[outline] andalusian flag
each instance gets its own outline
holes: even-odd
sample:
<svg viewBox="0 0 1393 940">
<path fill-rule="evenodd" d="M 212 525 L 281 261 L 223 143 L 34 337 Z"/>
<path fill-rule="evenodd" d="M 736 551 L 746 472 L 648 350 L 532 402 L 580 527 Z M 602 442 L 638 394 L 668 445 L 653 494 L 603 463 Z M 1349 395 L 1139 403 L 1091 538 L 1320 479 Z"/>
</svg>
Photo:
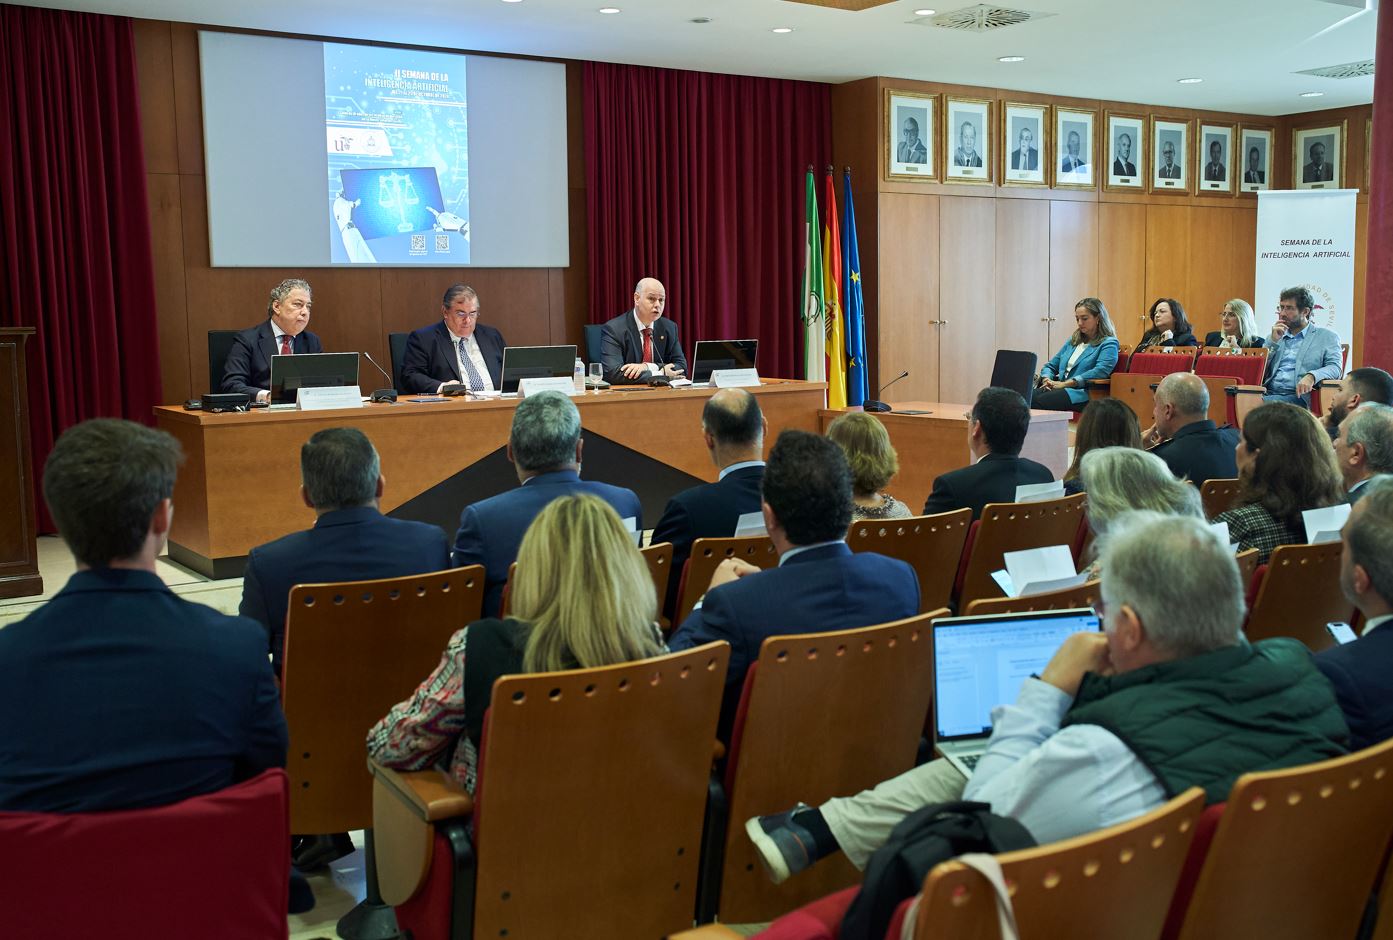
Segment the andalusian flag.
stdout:
<svg viewBox="0 0 1393 940">
<path fill-rule="evenodd" d="M 818 214 L 813 171 L 810 165 L 806 179 L 805 248 L 805 265 L 802 286 L 802 307 L 800 314 L 804 329 L 804 344 L 805 380 L 819 383 L 825 379 L 826 339 L 825 314 L 823 295 L 824 285 L 821 251 L 818 234 Z"/>
<path fill-rule="evenodd" d="M 862 405 L 869 396 L 868 385 L 868 363 L 866 349 L 863 295 L 862 291 L 857 236 L 849 168 L 844 173 L 844 210 L 842 247 L 844 251 L 842 300 L 844 304 L 846 330 L 847 380 L 847 404 L 854 406 Z"/>
<path fill-rule="evenodd" d="M 826 201 L 828 206 L 823 238 L 824 278 L 824 297 L 826 308 L 825 350 L 827 359 L 828 407 L 832 409 L 844 409 L 847 405 L 847 360 L 840 298 L 842 263 L 839 227 L 837 221 L 835 193 L 830 165 L 826 175 Z"/>
</svg>

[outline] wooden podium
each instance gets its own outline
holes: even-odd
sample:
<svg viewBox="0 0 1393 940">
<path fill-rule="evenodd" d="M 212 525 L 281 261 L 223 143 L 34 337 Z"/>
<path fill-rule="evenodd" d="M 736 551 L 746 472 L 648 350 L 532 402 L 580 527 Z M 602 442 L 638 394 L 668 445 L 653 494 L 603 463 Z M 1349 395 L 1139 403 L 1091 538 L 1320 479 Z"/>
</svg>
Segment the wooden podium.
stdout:
<svg viewBox="0 0 1393 940">
<path fill-rule="evenodd" d="M 11 598 L 43 594 L 43 585 L 38 569 L 36 542 L 36 520 L 27 392 L 26 341 L 36 331 L 31 327 L 0 327 L 0 498 L 9 509 L 0 509 L 0 515 L 5 521 L 0 527 L 0 597 Z"/>
</svg>

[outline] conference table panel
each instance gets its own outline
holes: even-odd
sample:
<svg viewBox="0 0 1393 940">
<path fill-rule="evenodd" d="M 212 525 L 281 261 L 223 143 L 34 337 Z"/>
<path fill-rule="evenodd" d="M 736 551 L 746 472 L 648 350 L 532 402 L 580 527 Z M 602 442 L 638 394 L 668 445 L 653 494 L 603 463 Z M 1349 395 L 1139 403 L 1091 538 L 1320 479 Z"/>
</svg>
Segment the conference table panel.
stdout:
<svg viewBox="0 0 1393 940">
<path fill-rule="evenodd" d="M 887 492 L 909 505 L 914 513 L 920 512 L 932 488 L 933 480 L 943 473 L 966 466 L 973 461 L 967 443 L 967 414 L 971 404 L 911 401 L 893 403 L 894 411 L 874 414 L 885 427 L 898 454 L 899 472 L 886 487 Z M 1062 477 L 1068 466 L 1068 412 L 1033 410 L 1021 456 L 1040 462 L 1050 469 L 1057 480 Z M 824 432 L 831 421 L 847 411 L 822 409 L 819 413 L 819 426 Z"/>
<path fill-rule="evenodd" d="M 186 454 L 174 493 L 175 510 L 169 550 L 171 558 L 214 578 L 238 576 L 251 547 L 313 525 L 315 514 L 300 498 L 299 448 L 318 430 L 341 426 L 356 426 L 372 440 L 380 455 L 386 490 L 380 508 L 388 513 L 501 450 L 507 443 L 517 399 L 414 401 L 405 398 L 396 404 L 366 404 L 363 408 L 314 411 L 256 409 L 246 413 L 211 414 L 168 405 L 155 408 L 156 424 L 178 438 Z M 717 476 L 700 433 L 700 412 L 715 389 L 635 389 L 586 393 L 575 398 L 585 434 L 603 439 L 697 480 L 713 481 Z M 769 379 L 753 390 L 770 425 L 766 449 L 783 428 L 818 431 L 818 411 L 825 406 L 825 384 Z M 503 491 L 472 492 L 470 502 Z M 605 482 L 635 485 L 612 475 Z"/>
</svg>

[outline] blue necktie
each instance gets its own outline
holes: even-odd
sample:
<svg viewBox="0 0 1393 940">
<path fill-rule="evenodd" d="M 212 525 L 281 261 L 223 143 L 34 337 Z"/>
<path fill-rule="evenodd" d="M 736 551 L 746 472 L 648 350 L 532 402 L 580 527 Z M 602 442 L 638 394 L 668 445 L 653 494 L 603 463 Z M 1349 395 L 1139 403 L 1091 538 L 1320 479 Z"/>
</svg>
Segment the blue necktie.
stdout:
<svg viewBox="0 0 1393 940">
<path fill-rule="evenodd" d="M 465 374 L 470 391 L 481 391 L 484 387 L 483 381 L 475 368 L 467 351 L 464 339 L 458 339 L 458 357 Z"/>
</svg>

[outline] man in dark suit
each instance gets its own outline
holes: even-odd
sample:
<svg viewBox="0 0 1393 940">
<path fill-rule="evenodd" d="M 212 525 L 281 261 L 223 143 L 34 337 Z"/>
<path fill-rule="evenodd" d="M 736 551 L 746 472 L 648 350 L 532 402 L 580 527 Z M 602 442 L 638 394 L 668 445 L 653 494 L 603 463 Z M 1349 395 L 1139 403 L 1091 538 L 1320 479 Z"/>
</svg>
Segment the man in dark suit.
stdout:
<svg viewBox="0 0 1393 940">
<path fill-rule="evenodd" d="M 680 343 L 676 324 L 663 317 L 666 301 L 665 287 L 656 278 L 644 277 L 635 286 L 632 309 L 604 323 L 601 342 L 601 357 L 606 381 L 612 384 L 646 384 L 655 376 L 671 379 L 685 377 L 687 362 Z"/>
<path fill-rule="evenodd" d="M 1133 143 L 1129 134 L 1123 133 L 1118 138 L 1115 158 L 1113 164 L 1112 175 L 1122 177 L 1132 177 L 1136 175 L 1135 165 L 1130 159 Z"/>
<path fill-rule="evenodd" d="M 1163 163 L 1157 170 L 1157 177 L 1164 179 L 1181 179 L 1181 167 L 1174 162 L 1175 150 L 1174 144 L 1168 141 L 1161 146 L 1161 152 Z"/>
<path fill-rule="evenodd" d="M 1348 415 L 1363 404 L 1369 402 L 1393 405 L 1393 376 L 1378 367 L 1364 366 L 1350 371 L 1341 381 L 1339 390 L 1335 393 L 1321 417 L 1321 422 L 1334 441 L 1339 426 Z"/>
<path fill-rule="evenodd" d="M 1034 171 L 1038 169 L 1039 150 L 1033 146 L 1033 132 L 1029 126 L 1021 128 L 1018 138 L 1018 148 L 1012 151 L 1010 169 L 1020 171 Z"/>
<path fill-rule="evenodd" d="M 1305 183 L 1333 181 L 1333 166 L 1325 161 L 1326 146 L 1322 143 L 1316 142 L 1309 147 L 1310 162 L 1303 167 L 1302 181 Z"/>
<path fill-rule="evenodd" d="M 1204 180 L 1209 181 L 1221 182 L 1226 180 L 1226 170 L 1222 157 L 1222 143 L 1218 140 L 1213 140 L 1209 145 L 1209 161 L 1205 164 Z"/>
<path fill-rule="evenodd" d="M 403 392 L 436 394 L 446 385 L 461 384 L 471 392 L 500 390 L 503 353 L 506 344 L 499 330 L 478 322 L 480 303 L 474 288 L 456 283 L 447 289 L 442 300 L 442 321 L 413 331 L 408 338 L 401 364 Z"/>
<path fill-rule="evenodd" d="M 1068 135 L 1066 141 L 1067 154 L 1061 159 L 1060 173 L 1073 174 L 1086 172 L 1087 166 L 1086 160 L 1081 154 L 1081 137 L 1077 131 L 1071 131 Z"/>
<path fill-rule="evenodd" d="M 318 337 L 306 329 L 311 315 L 312 297 L 310 286 L 305 280 L 293 278 L 284 280 L 271 291 L 268 306 L 268 320 L 237 333 L 226 360 L 220 386 L 224 393 L 242 392 L 259 401 L 269 401 L 271 358 L 276 355 L 322 353 L 322 345 Z"/>
<path fill-rule="evenodd" d="M 44 467 L 43 493 L 60 533 L 76 559 L 77 570 L 61 591 L 37 611 L 0 631 L 0 811 L 77 813 L 160 806 L 219 790 L 286 762 L 287 732 L 260 625 L 180 598 L 162 583 L 155 564 L 169 533 L 179 446 L 168 434 L 125 421 L 98 418 L 68 429 L 57 442 Z"/>
<path fill-rule="evenodd" d="M 906 117 L 903 123 L 902 132 L 902 137 L 897 146 L 897 162 L 923 164 L 927 162 L 927 147 L 921 139 L 918 121 L 913 117 Z"/>
<path fill-rule="evenodd" d="M 1337 437 L 1333 445 L 1350 503 L 1357 503 L 1367 494 L 1369 482 L 1377 476 L 1393 474 L 1393 407 L 1375 402 L 1368 402 L 1361 405 L 1339 425 Z"/>
<path fill-rule="evenodd" d="M 1252 146 L 1248 152 L 1248 166 L 1244 178 L 1244 183 L 1265 184 L 1265 172 L 1261 167 L 1261 154 L 1257 146 Z"/>
<path fill-rule="evenodd" d="M 1353 642 L 1322 651 L 1315 656 L 1315 663 L 1333 686 L 1351 732 L 1351 749 L 1363 749 L 1393 737 L 1393 479 L 1383 477 L 1366 484 L 1367 493 L 1352 509 L 1342 530 L 1341 585 L 1346 597 L 1359 608 L 1365 619 L 1360 637 Z"/>
<path fill-rule="evenodd" d="M 251 549 L 245 571 L 240 613 L 264 625 L 275 671 L 280 674 L 289 590 L 297 584 L 389 578 L 442 570 L 450 566 L 446 533 L 437 526 L 383 516 L 377 508 L 385 486 L 376 449 L 360 430 L 348 427 L 323 429 L 315 433 L 301 448 L 301 498 L 316 514 L 315 526 Z"/>
<path fill-rule="evenodd" d="M 669 646 L 674 652 L 717 640 L 727 640 L 732 647 L 717 736 L 727 741 L 748 667 L 757 660 L 763 639 L 783 634 L 846 629 L 888 622 L 917 614 L 920 588 L 911 565 L 873 553 L 853 553 L 844 541 L 852 510 L 851 474 L 843 451 L 829 439 L 806 432 L 789 429 L 780 434 L 770 454 L 762 485 L 764 522 L 780 559 L 778 568 L 763 570 L 737 559 L 728 559 L 718 568 L 700 605 L 670 638 Z"/>
<path fill-rule="evenodd" d="M 568 396 L 550 390 L 524 398 L 515 409 L 507 451 L 521 485 L 516 489 L 471 504 L 463 510 L 452 553 L 455 566 L 482 564 L 486 567 L 483 615 L 497 616 L 509 571 L 528 526 L 549 502 L 560 496 L 589 492 L 608 502 L 623 519 L 632 519 L 635 530 L 642 531 L 640 500 L 632 490 L 603 483 L 580 480 L 582 445 L 580 415 Z M 568 551 L 568 546 L 555 546 L 557 551 Z"/>
<path fill-rule="evenodd" d="M 1019 456 L 1030 422 L 1030 410 L 1022 396 L 1013 390 L 989 386 L 981 391 L 968 417 L 968 443 L 973 463 L 966 467 L 943 474 L 936 478 L 923 511 L 926 516 L 967 507 L 972 508 L 974 518 L 979 518 L 985 504 L 1014 502 L 1017 486 L 1050 482 L 1054 480 L 1052 472 L 1042 464 Z"/>
<path fill-rule="evenodd" d="M 733 536 L 740 516 L 761 511 L 761 484 L 764 472 L 763 443 L 767 425 L 756 398 L 745 389 L 722 389 L 707 400 L 702 413 L 702 433 L 713 463 L 720 470 L 717 482 L 704 484 L 682 491 L 670 499 L 652 534 L 651 545 L 669 541 L 673 546 L 672 575 L 663 611 L 673 617 L 679 598 L 680 575 L 696 538 Z"/>
<path fill-rule="evenodd" d="M 1238 476 L 1235 454 L 1239 433 L 1231 426 L 1218 427 L 1207 417 L 1210 399 L 1207 387 L 1199 377 L 1191 373 L 1176 372 L 1161 379 L 1154 396 L 1153 425 L 1144 435 L 1144 441 L 1167 465 L 1177 478 L 1190 480 L 1197 488 L 1210 479 L 1232 479 Z"/>
<path fill-rule="evenodd" d="M 975 141 L 977 134 L 976 127 L 970 122 L 965 121 L 960 125 L 959 145 L 954 154 L 953 159 L 954 166 L 963 167 L 975 167 L 979 168 L 983 166 L 982 158 L 975 148 Z"/>
</svg>

